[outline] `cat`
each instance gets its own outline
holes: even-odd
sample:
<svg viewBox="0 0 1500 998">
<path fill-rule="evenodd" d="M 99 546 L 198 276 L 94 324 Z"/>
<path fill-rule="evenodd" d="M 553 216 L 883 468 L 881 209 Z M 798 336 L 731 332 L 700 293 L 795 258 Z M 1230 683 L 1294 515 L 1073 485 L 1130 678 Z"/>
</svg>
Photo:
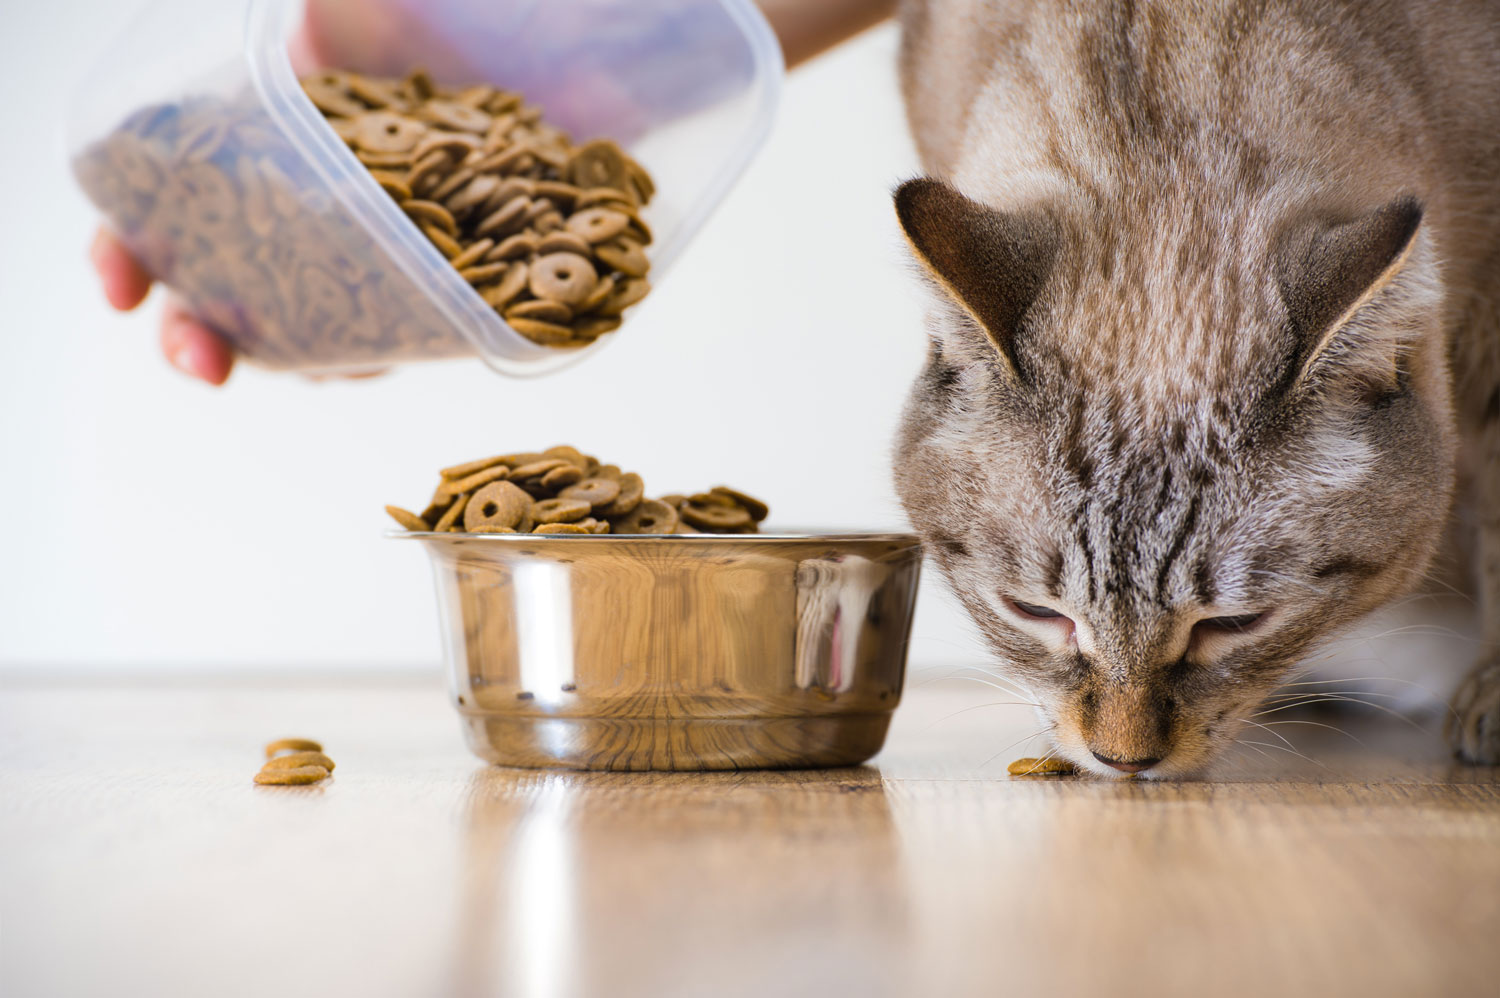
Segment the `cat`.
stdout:
<svg viewBox="0 0 1500 998">
<path fill-rule="evenodd" d="M 896 214 L 932 293 L 929 356 L 910 393 L 895 447 L 895 486 L 913 524 L 1002 663 L 1034 696 L 1057 752 L 1086 772 L 1168 779 L 1200 773 L 1310 648 L 1425 581 L 1449 523 L 1472 524 L 1483 638 L 1481 658 L 1457 693 L 1448 727 L 1455 752 L 1470 763 L 1500 764 L 1500 4 L 1483 0 L 906 0 L 899 70 L 911 129 L 926 173 L 894 191 Z"/>
</svg>

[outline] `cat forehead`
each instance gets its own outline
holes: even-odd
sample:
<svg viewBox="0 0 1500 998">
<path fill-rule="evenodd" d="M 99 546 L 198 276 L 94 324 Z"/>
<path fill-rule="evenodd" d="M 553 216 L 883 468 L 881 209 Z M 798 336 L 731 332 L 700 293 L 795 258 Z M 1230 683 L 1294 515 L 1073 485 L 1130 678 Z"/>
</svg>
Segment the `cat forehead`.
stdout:
<svg viewBox="0 0 1500 998">
<path fill-rule="evenodd" d="M 1290 345 L 1261 226 L 1257 220 L 1206 217 L 1200 210 L 1164 204 L 1147 209 L 1113 210 L 1083 224 L 1075 223 L 1018 347 L 1037 361 L 1064 365 L 1074 380 L 1086 380 L 1143 398 L 1193 400 L 1208 394 L 1232 394 L 1246 378 L 1262 374 L 1268 363 L 1284 359 Z"/>
</svg>

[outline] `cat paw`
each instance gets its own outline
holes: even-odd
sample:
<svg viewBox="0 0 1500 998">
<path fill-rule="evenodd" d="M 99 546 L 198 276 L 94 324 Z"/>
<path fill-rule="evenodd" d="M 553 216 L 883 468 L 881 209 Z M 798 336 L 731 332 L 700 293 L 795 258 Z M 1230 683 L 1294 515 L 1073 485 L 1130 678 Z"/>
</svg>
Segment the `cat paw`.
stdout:
<svg viewBox="0 0 1500 998">
<path fill-rule="evenodd" d="M 1460 687 L 1452 703 L 1452 709 L 1445 722 L 1445 733 L 1456 754 L 1464 761 L 1476 765 L 1500 765 L 1500 659 L 1483 662 L 1477 666 Z"/>
</svg>

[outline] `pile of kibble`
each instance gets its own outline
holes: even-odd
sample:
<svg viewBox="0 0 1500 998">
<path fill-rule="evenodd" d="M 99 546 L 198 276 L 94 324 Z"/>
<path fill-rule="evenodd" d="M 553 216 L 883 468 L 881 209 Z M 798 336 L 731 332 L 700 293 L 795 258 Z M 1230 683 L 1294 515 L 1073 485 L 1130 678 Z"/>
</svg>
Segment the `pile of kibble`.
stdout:
<svg viewBox="0 0 1500 998">
<path fill-rule="evenodd" d="M 619 326 L 621 313 L 647 295 L 651 231 L 638 212 L 656 190 L 648 173 L 613 141 L 599 138 L 576 146 L 518 94 L 482 84 L 457 89 L 438 87 L 423 70 L 397 80 L 327 70 L 302 79 L 303 89 L 376 180 L 461 274 L 515 331 L 540 344 L 563 347 L 584 345 Z"/>
<path fill-rule="evenodd" d="M 333 760 L 323 752 L 323 746 L 318 742 L 303 738 L 282 738 L 267 744 L 265 748 L 265 763 L 254 779 L 255 784 L 275 786 L 297 786 L 317 783 L 328 777 L 335 768 Z"/>
<path fill-rule="evenodd" d="M 422 514 L 387 505 L 386 512 L 407 530 L 483 534 L 599 534 L 756 533 L 769 511 L 766 504 L 738 490 L 722 486 L 690 495 L 672 494 L 646 499 L 642 477 L 562 444 L 544 451 L 499 455 L 442 469 L 440 484 Z"/>
</svg>

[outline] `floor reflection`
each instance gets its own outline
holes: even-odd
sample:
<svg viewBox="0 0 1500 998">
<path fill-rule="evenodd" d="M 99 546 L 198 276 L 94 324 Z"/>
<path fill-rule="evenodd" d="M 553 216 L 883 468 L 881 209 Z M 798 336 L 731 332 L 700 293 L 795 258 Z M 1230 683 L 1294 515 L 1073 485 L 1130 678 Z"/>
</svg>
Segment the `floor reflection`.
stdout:
<svg viewBox="0 0 1500 998">
<path fill-rule="evenodd" d="M 805 975 L 810 990 L 884 992 L 907 927 L 907 885 L 884 781 L 876 768 L 708 774 L 535 772 L 497 768 L 478 769 L 471 777 L 464 816 L 459 915 L 454 954 L 454 993 L 462 995 L 737 995 L 765 970 L 761 961 L 776 960 L 779 977 Z"/>
</svg>

